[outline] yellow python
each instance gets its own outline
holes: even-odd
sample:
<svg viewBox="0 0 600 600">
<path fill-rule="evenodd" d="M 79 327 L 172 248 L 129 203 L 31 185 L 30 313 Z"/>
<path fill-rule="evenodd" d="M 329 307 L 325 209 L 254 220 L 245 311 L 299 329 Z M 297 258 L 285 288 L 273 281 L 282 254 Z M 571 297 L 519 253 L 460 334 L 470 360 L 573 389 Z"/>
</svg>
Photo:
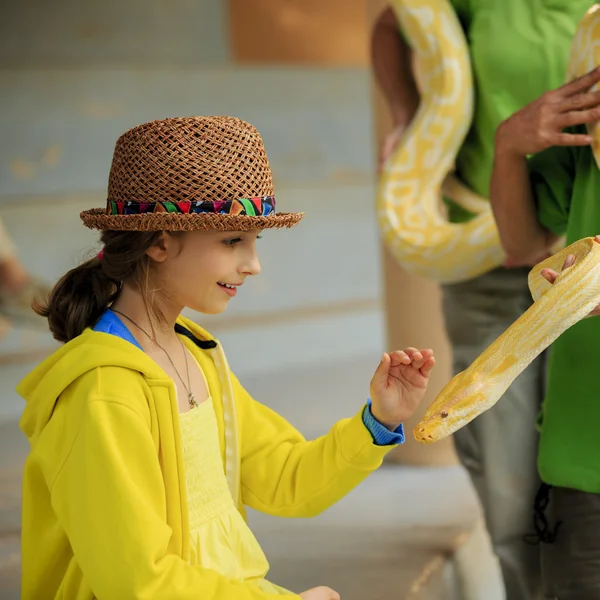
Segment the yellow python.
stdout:
<svg viewBox="0 0 600 600">
<path fill-rule="evenodd" d="M 428 443 L 442 439 L 465 425 L 497 402 L 511 383 L 535 358 L 567 329 L 585 317 L 600 301 L 600 245 L 591 238 L 586 238 L 571 245 L 533 268 L 529 275 L 529 285 L 534 301 L 532 307 L 526 312 L 477 358 L 468 369 L 454 377 L 438 396 L 414 429 L 414 435 L 417 440 Z M 600 63 L 600 5 L 595 5 L 585 16 L 576 33 L 572 47 L 569 68 L 569 79 L 585 74 Z M 559 272 L 568 253 L 576 256 L 575 265 L 560 274 L 554 285 L 550 285 L 540 274 L 545 267 Z M 600 168 L 600 141 L 598 125 L 594 124 L 588 128 L 594 139 L 593 149 L 596 162 Z"/>
<path fill-rule="evenodd" d="M 473 114 L 473 85 L 468 47 L 462 28 L 448 0 L 392 0 L 392 5 L 416 55 L 420 74 L 421 103 L 418 112 L 398 147 L 384 168 L 380 179 L 377 197 L 377 214 L 380 231 L 386 245 L 398 262 L 407 270 L 442 283 L 449 283 L 473 278 L 500 265 L 505 260 L 489 202 L 467 188 L 449 173 L 471 123 Z M 441 192 L 458 204 L 476 215 L 470 222 L 458 224 L 450 223 L 441 211 Z"/>
</svg>

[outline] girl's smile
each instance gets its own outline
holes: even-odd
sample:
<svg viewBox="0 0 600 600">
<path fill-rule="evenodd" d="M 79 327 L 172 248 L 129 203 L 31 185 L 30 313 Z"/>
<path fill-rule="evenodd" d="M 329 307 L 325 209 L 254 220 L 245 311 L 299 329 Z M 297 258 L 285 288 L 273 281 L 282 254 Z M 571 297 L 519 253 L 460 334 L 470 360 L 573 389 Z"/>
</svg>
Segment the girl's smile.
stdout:
<svg viewBox="0 0 600 600">
<path fill-rule="evenodd" d="M 230 296 L 233 297 L 237 294 L 237 287 L 241 286 L 243 283 L 234 284 L 230 284 L 218 282 L 218 286 L 226 293 Z"/>
</svg>

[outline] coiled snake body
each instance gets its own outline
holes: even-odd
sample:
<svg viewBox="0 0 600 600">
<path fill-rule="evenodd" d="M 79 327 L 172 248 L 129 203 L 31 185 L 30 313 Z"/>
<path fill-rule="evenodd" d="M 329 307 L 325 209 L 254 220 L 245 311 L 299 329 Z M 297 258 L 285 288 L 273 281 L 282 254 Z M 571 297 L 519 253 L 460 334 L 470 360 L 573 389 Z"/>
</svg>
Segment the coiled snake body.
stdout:
<svg viewBox="0 0 600 600">
<path fill-rule="evenodd" d="M 397 261 L 407 270 L 442 283 L 449 283 L 473 278 L 500 265 L 504 258 L 489 202 L 471 191 L 449 173 L 471 123 L 473 114 L 473 87 L 468 46 L 455 13 L 447 0 L 392 0 L 392 5 L 419 63 L 421 98 L 419 110 L 396 150 L 384 168 L 380 179 L 377 197 L 377 213 L 379 226 L 384 242 Z M 441 192 L 458 204 L 476 215 L 470 222 L 458 224 L 449 223 L 440 208 Z"/>
</svg>

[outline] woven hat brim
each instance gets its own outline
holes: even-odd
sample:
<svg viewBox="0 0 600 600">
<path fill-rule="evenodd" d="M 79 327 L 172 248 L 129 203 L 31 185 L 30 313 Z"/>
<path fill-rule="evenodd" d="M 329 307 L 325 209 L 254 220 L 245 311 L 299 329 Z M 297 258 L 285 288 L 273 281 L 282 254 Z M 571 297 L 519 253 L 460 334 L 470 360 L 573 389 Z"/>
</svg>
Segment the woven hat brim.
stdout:
<svg viewBox="0 0 600 600">
<path fill-rule="evenodd" d="M 296 225 L 303 217 L 305 213 L 280 213 L 269 216 L 232 215 L 224 214 L 206 213 L 192 214 L 170 213 L 154 213 L 123 215 L 106 215 L 106 209 L 98 208 L 81 212 L 80 216 L 85 226 L 91 229 L 121 231 L 253 231 L 272 228 L 290 228 Z"/>
</svg>

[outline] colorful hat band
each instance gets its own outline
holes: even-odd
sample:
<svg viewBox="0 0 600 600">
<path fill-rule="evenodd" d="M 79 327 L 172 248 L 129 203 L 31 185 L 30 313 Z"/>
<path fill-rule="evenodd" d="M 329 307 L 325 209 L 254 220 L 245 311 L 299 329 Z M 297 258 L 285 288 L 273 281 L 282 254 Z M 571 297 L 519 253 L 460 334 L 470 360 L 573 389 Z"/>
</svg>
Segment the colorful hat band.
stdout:
<svg viewBox="0 0 600 600">
<path fill-rule="evenodd" d="M 166 201 L 148 202 L 128 201 L 108 200 L 106 215 L 135 215 L 151 213 L 166 213 L 195 214 L 208 213 L 234 215 L 261 216 L 271 216 L 276 214 L 274 196 L 222 201 Z"/>
</svg>

